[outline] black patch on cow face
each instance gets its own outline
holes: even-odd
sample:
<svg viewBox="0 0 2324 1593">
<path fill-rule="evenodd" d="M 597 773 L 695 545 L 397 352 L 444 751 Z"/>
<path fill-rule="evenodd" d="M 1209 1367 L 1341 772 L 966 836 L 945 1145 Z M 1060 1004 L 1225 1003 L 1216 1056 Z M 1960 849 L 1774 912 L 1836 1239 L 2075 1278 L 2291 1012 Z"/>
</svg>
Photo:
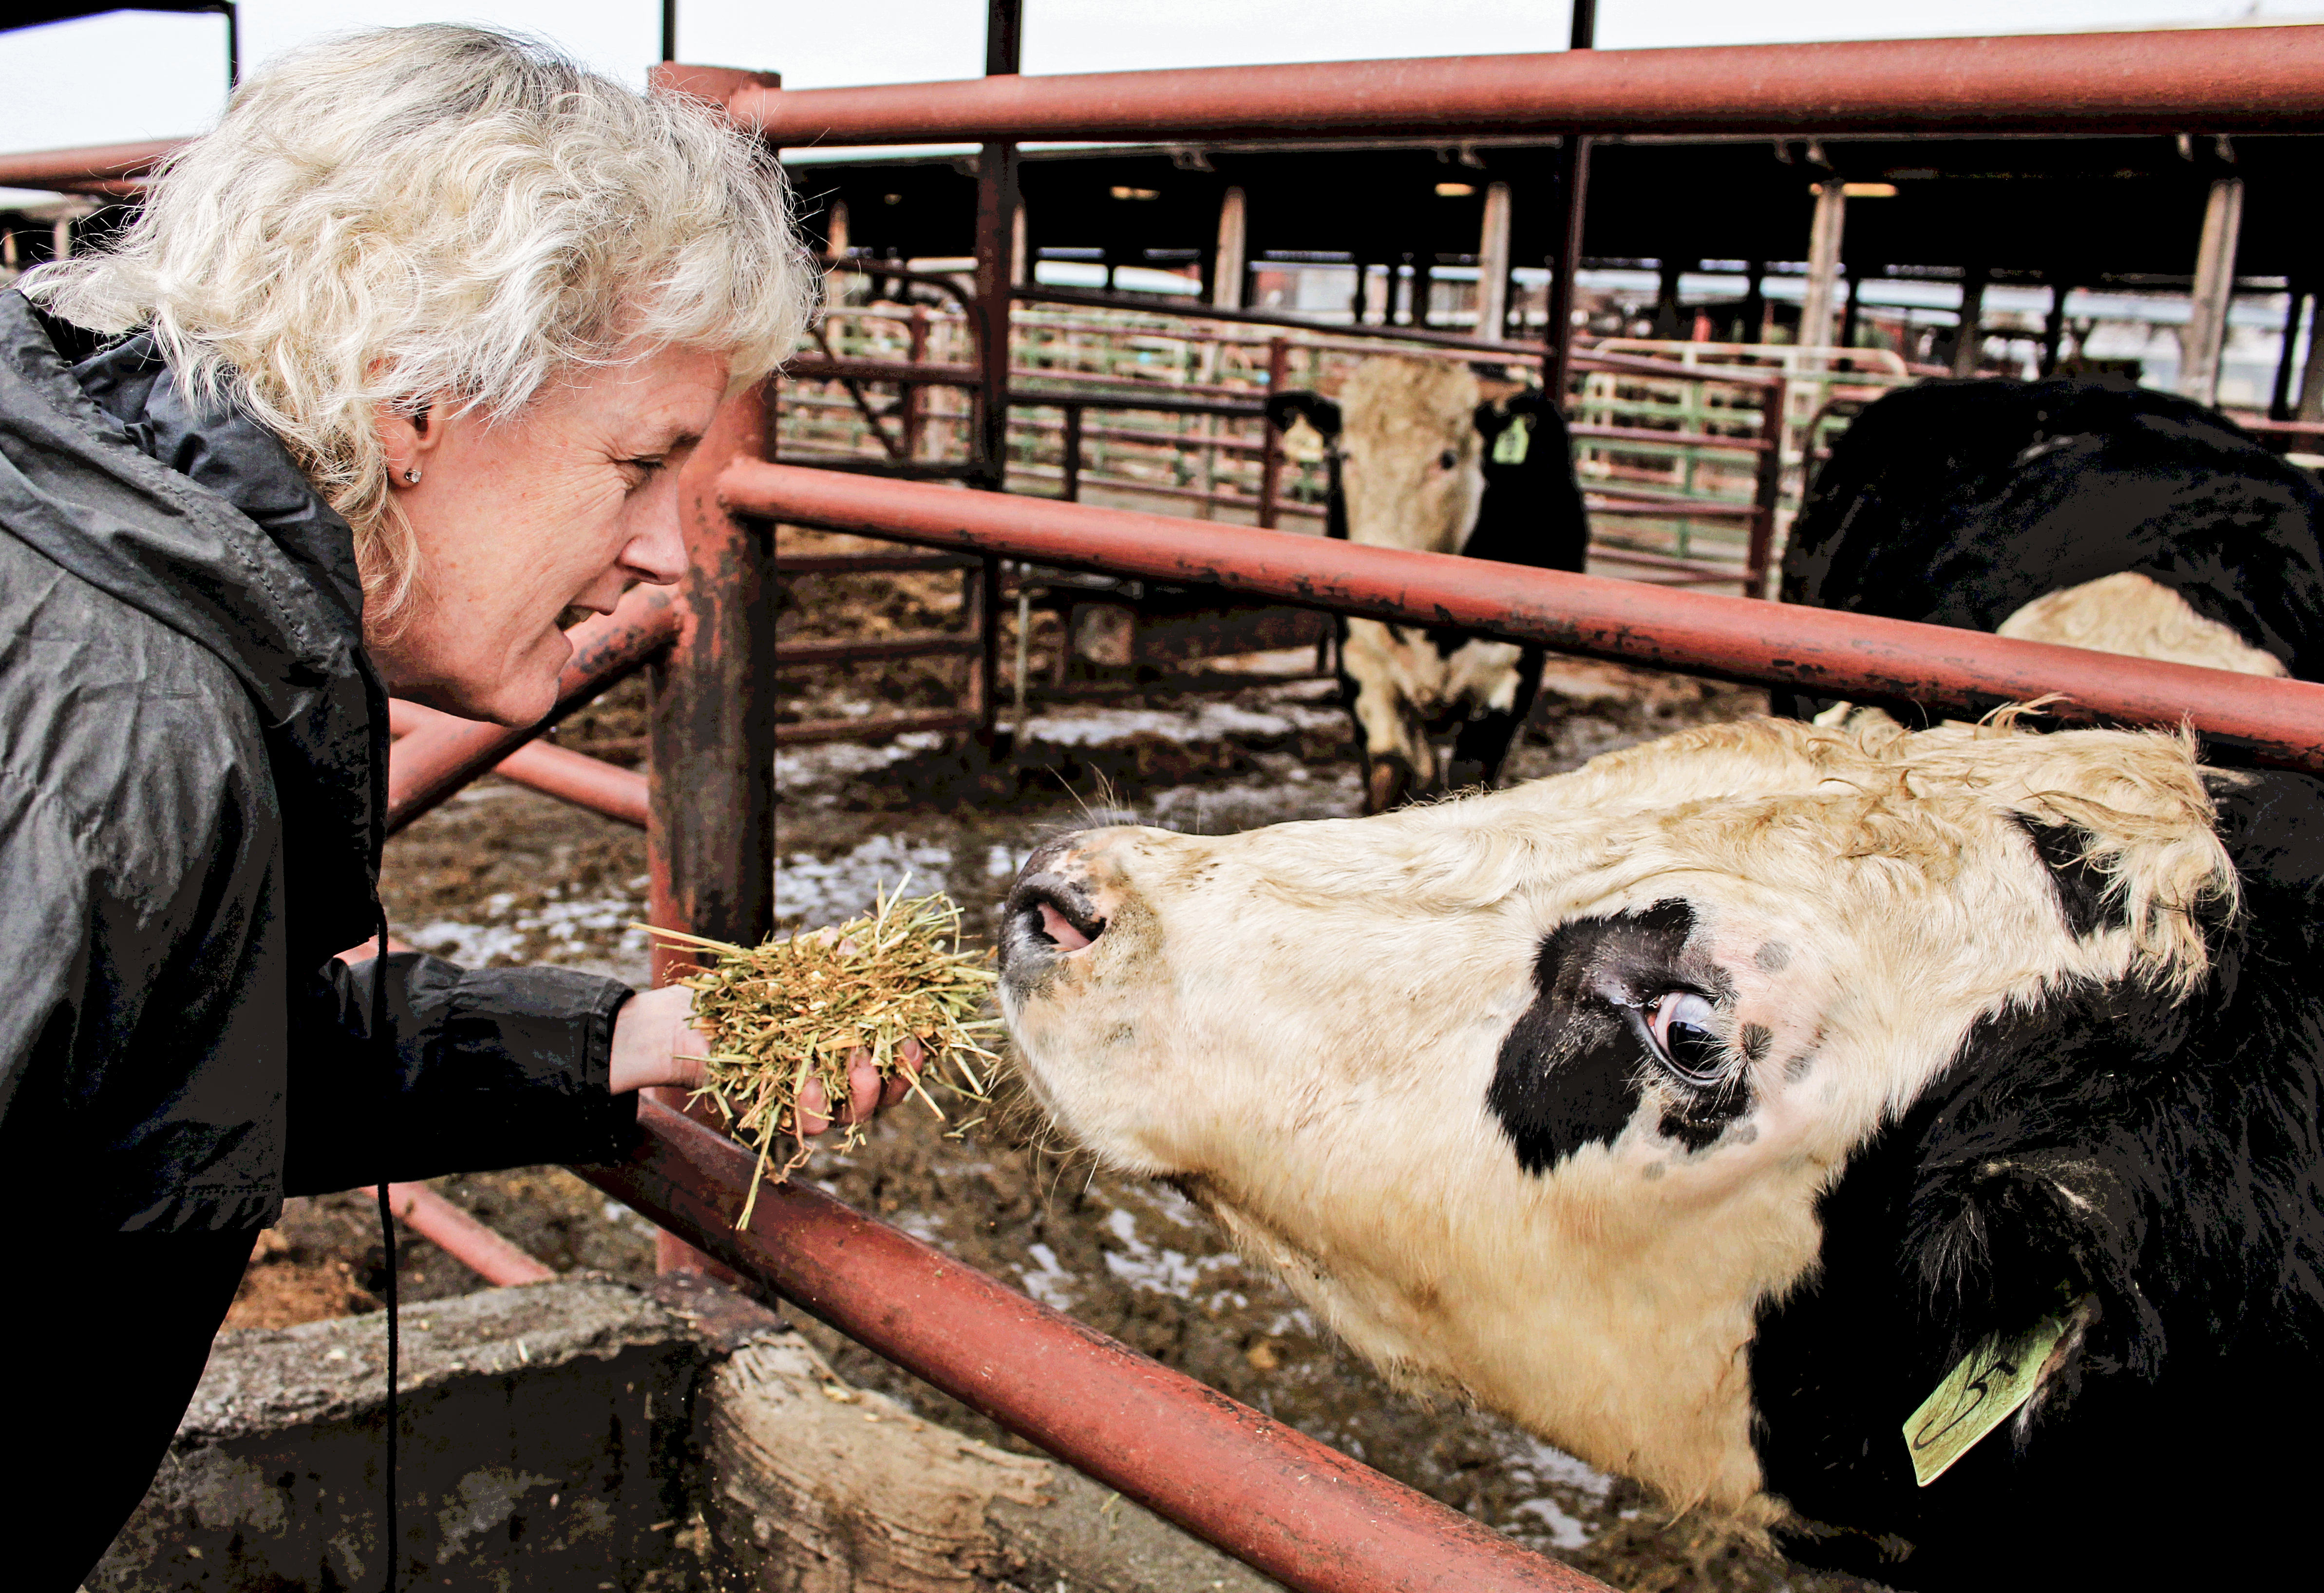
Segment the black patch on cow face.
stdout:
<svg viewBox="0 0 2324 1593">
<path fill-rule="evenodd" d="M 2071 824 L 2047 826 L 2021 813 L 2010 816 L 2028 837 L 2048 872 L 2068 928 L 2078 938 L 2084 938 L 2106 927 L 2126 927 L 2126 921 L 2118 900 L 2108 900 L 2107 875 L 2087 857 L 2095 841 L 2089 831 Z"/>
<path fill-rule="evenodd" d="M 1328 443 L 1337 438 L 1342 428 L 1342 415 L 1338 402 L 1310 391 L 1299 390 L 1270 394 L 1264 406 L 1268 422 L 1278 431 L 1287 430 L 1295 420 L 1305 418 Z"/>
<path fill-rule="evenodd" d="M 1638 912 L 1573 921 L 1545 936 L 1534 970 L 1537 998 L 1505 1036 L 1488 1100 L 1527 1173 L 1545 1173 L 1587 1143 L 1611 1143 L 1634 1118 L 1656 1061 L 1640 1015 L 1642 1004 L 1672 989 L 1705 989 L 1713 996 L 1729 994 L 1716 970 L 1681 966 L 1695 917 L 1686 902 L 1670 899 Z M 1708 1144 L 1749 1105 L 1748 1084 L 1738 1076 L 1713 1088 L 1691 1091 L 1663 1118 L 1661 1131 L 1696 1150 Z"/>
</svg>

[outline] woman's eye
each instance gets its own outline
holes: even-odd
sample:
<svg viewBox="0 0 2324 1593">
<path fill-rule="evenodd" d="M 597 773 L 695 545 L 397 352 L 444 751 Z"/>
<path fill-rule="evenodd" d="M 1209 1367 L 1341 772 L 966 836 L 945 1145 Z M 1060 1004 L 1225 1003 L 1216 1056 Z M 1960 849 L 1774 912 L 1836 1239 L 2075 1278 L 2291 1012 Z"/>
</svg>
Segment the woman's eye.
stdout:
<svg viewBox="0 0 2324 1593">
<path fill-rule="evenodd" d="M 1458 454 L 1454 449 L 1447 448 L 1440 455 L 1438 464 L 1443 470 L 1450 471 L 1456 467 L 1459 461 Z"/>
<path fill-rule="evenodd" d="M 1697 992 L 1673 990 L 1647 1003 L 1644 1015 L 1648 1034 L 1665 1061 L 1686 1082 L 1705 1086 L 1720 1082 L 1729 1070 L 1730 1056 L 1715 1030 L 1717 1012 L 1709 999 Z"/>
</svg>

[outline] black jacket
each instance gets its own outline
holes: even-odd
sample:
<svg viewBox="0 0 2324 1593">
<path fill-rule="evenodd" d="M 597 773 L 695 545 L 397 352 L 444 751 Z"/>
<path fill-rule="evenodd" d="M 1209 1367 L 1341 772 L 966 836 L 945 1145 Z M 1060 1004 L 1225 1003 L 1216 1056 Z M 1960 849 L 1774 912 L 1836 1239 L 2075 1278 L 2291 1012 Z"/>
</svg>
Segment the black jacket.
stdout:
<svg viewBox="0 0 2324 1593">
<path fill-rule="evenodd" d="M 611 1157 L 634 1136 L 634 1101 L 606 1091 L 611 1030 L 626 986 L 555 968 L 469 971 L 424 955 L 385 958 L 392 1047 L 369 1036 L 371 984 L 380 962 L 348 968 L 333 955 L 374 934 L 387 746 L 384 692 L 361 647 L 361 597 L 348 526 L 318 498 L 274 437 L 242 414 L 195 414 L 143 336 L 104 348 L 11 292 L 0 293 L 0 1189 L 37 1196 L 42 1220 L 100 1230 L 256 1229 L 273 1220 L 284 1195 L 489 1167 Z"/>
</svg>

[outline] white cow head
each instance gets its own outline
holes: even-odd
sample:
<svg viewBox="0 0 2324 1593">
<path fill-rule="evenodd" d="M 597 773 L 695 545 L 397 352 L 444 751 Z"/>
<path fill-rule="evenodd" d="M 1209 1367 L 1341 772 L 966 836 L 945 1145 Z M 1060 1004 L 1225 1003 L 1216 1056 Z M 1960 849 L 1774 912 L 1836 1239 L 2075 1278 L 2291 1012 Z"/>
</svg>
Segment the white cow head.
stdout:
<svg viewBox="0 0 2324 1593">
<path fill-rule="evenodd" d="M 1356 543 L 1458 554 L 1475 524 L 1483 490 L 1482 453 L 1486 442 L 1477 420 L 1485 389 L 1467 366 L 1441 360 L 1383 355 L 1364 361 L 1348 379 L 1335 401 L 1307 391 L 1285 392 L 1269 401 L 1269 418 L 1286 431 L 1294 452 L 1311 451 L 1317 438 L 1335 459 L 1334 484 L 1344 499 L 1345 535 Z"/>
<path fill-rule="evenodd" d="M 1990 726 L 1867 735 L 1766 721 L 1689 732 L 1515 790 L 1375 816 L 1206 837 L 1124 826 L 1087 831 L 1041 848 L 1011 892 L 1001 999 L 1030 1088 L 1064 1131 L 1114 1167 L 1176 1182 L 1367 1357 L 1414 1386 L 1451 1388 L 1505 1412 L 1594 1463 L 1751 1520 L 1779 1517 L 1755 1456 L 1748 1353 L 1758 1311 L 1806 1276 L 1819 1256 L 1818 1200 L 1858 1148 L 1945 1071 L 1974 1026 L 2083 981 L 2193 985 L 2207 960 L 2193 907 L 2231 899 L 2235 885 L 2190 750 L 2170 737 L 2101 731 L 2038 736 Z"/>
</svg>

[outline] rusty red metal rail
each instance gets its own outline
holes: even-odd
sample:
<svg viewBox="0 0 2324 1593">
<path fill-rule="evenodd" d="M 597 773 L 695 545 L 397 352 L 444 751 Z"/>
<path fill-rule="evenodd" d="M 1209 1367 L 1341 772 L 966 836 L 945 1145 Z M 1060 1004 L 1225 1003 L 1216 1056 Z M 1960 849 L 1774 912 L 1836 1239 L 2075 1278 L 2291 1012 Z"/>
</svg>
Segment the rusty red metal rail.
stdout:
<svg viewBox="0 0 2324 1593">
<path fill-rule="evenodd" d="M 1007 76 L 960 81 L 792 90 L 746 88 L 728 100 L 730 109 L 779 146 L 996 140 L 1226 139 L 1420 136 L 1434 134 L 1722 134 L 2286 132 L 2324 125 L 2324 28 L 2294 25 L 2027 36 L 1585 51 L 1049 76 Z"/>
<path fill-rule="evenodd" d="M 1603 1584 L 1524 1548 L 1335 1450 L 1031 1300 L 942 1252 L 796 1182 L 762 1185 L 751 1231 L 732 1228 L 757 1171 L 753 1152 L 667 1108 L 641 1101 L 642 1147 L 629 1162 L 575 1169 L 599 1188 L 1073 1466 L 1303 1593 L 1602 1593 Z"/>
<path fill-rule="evenodd" d="M 1916 704 L 1942 713 L 1970 715 L 2057 692 L 2065 697 L 2050 710 L 2067 719 L 2166 727 L 2188 723 L 2216 745 L 2273 765 L 2324 775 L 2324 684 L 2265 678 L 1803 606 L 1785 606 L 1603 578 L 1026 498 L 995 498 L 745 460 L 728 466 L 720 490 L 733 510 L 828 529 L 1176 583 L 1216 585 L 1373 618 L 1474 630 L 1571 652 L 1866 702 Z"/>
<path fill-rule="evenodd" d="M 490 1284 L 503 1286 L 549 1281 L 558 1276 L 556 1271 L 452 1202 L 419 1183 L 399 1183 L 389 1185 L 390 1205 L 396 1218 Z M 375 1186 L 362 1186 L 359 1192 L 375 1197 Z"/>
<path fill-rule="evenodd" d="M 538 739 L 517 748 L 490 770 L 515 783 L 638 828 L 646 827 L 649 782 L 645 775 Z M 412 703 L 392 698 L 390 704 L 391 731 L 401 739 L 428 730 L 442 734 L 476 724 Z"/>
<path fill-rule="evenodd" d="M 110 192 L 141 177 L 180 147 L 184 141 L 165 141 L 15 153 L 0 155 L 0 186 L 42 189 L 76 189 L 93 186 Z"/>
</svg>

